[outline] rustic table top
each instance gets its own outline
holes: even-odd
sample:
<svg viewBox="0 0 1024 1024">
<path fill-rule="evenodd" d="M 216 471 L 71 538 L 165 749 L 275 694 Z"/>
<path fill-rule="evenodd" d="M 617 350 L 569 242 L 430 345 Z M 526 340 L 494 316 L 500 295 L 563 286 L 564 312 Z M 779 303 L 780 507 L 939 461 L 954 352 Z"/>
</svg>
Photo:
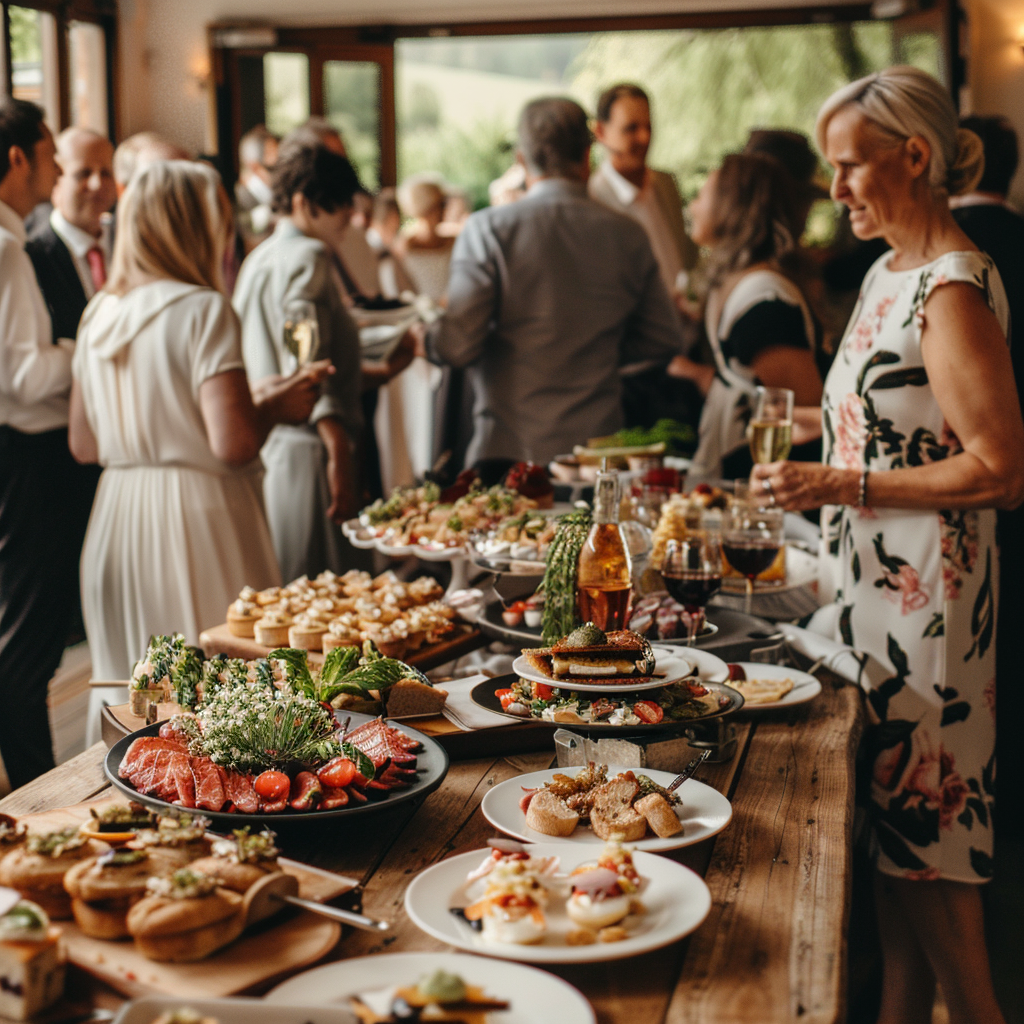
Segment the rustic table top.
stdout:
<svg viewBox="0 0 1024 1024">
<path fill-rule="evenodd" d="M 605 964 L 546 968 L 578 987 L 594 1005 L 600 1024 L 735 1024 L 801 1020 L 802 1024 L 832 1024 L 845 1018 L 846 933 L 849 915 L 855 753 L 862 725 L 862 703 L 857 689 L 823 673 L 823 693 L 810 704 L 749 717 L 738 722 L 739 752 L 728 764 L 703 766 L 698 776 L 731 798 L 734 814 L 730 826 L 717 837 L 668 855 L 704 875 L 714 900 L 710 916 L 690 939 L 624 962 L 613 971 Z M 495 832 L 478 809 L 485 792 L 499 782 L 552 765 L 551 752 L 453 762 L 443 786 L 417 807 L 402 806 L 339 827 L 325 828 L 286 845 L 287 855 L 360 879 L 362 908 L 367 914 L 395 922 L 387 936 L 347 930 L 330 959 L 384 952 L 444 949 L 443 945 L 418 930 L 403 913 L 406 883 L 419 871 L 453 853 L 482 847 Z M 0 811 L 16 816 L 88 800 L 108 788 L 102 771 L 103 745 L 99 744 L 0 801 Z M 99 983 L 71 971 L 68 995 L 54 1019 L 84 1005 L 117 1006 L 119 998 Z"/>
</svg>

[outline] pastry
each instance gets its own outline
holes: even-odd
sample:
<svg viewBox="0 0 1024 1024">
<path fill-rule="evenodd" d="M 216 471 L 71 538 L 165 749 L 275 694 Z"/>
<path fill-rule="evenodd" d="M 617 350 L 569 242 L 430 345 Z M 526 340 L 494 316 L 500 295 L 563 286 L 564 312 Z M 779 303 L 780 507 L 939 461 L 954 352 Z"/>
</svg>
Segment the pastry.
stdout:
<svg viewBox="0 0 1024 1024">
<path fill-rule="evenodd" d="M 218 885 L 215 878 L 184 868 L 165 878 L 151 878 L 148 883 L 149 894 L 133 906 L 127 916 L 127 926 L 139 951 L 149 959 L 166 962 L 190 962 L 203 959 L 240 936 L 244 926 L 243 900 L 239 894 Z"/>
<path fill-rule="evenodd" d="M 49 833 L 29 835 L 24 845 L 7 854 L 0 863 L 0 884 L 16 889 L 28 900 L 39 905 L 53 919 L 68 919 L 72 918 L 71 899 L 63 884 L 64 878 L 69 869 L 84 860 L 105 852 L 106 845 L 81 836 L 75 827 Z"/>
<path fill-rule="evenodd" d="M 263 615 L 262 607 L 256 603 L 239 598 L 230 605 L 227 612 L 227 627 L 233 635 L 245 638 L 253 638 L 255 624 Z"/>
<path fill-rule="evenodd" d="M 191 866 L 192 870 L 215 877 L 226 888 L 243 895 L 255 883 L 268 875 L 282 871 L 278 863 L 279 851 L 274 842 L 275 834 L 267 829 L 253 836 L 245 829 L 234 830 L 232 838 L 214 840 L 211 856 L 197 860 Z"/>
<path fill-rule="evenodd" d="M 76 923 L 84 934 L 101 939 L 116 939 L 128 936 L 126 919 L 129 908 L 146 894 L 147 881 L 154 873 L 154 863 L 146 850 L 110 850 L 99 856 L 82 861 L 69 870 L 64 879 L 64 887 L 72 898 L 72 909 Z"/>
<path fill-rule="evenodd" d="M 257 643 L 264 646 L 275 648 L 287 645 L 289 641 L 289 629 L 292 623 L 292 617 L 284 611 L 266 610 L 261 618 L 254 623 L 254 637 Z"/>
<path fill-rule="evenodd" d="M 186 815 L 179 818 L 162 818 L 157 828 L 139 831 L 135 839 L 128 844 L 130 848 L 144 850 L 149 853 L 154 875 L 168 874 L 210 854 L 211 841 L 206 835 L 208 820 L 200 817 L 193 819 Z"/>
<path fill-rule="evenodd" d="M 328 630 L 327 623 L 313 616 L 303 616 L 296 619 L 288 631 L 288 644 L 293 648 L 316 651 L 322 650 L 322 639 Z"/>
<path fill-rule="evenodd" d="M 0 890 L 0 1016 L 5 1019 L 24 1020 L 37 1015 L 59 999 L 64 989 L 65 960 L 61 942 L 61 929 L 51 924 L 44 910 L 33 902 L 22 900 L 13 890 Z"/>
</svg>

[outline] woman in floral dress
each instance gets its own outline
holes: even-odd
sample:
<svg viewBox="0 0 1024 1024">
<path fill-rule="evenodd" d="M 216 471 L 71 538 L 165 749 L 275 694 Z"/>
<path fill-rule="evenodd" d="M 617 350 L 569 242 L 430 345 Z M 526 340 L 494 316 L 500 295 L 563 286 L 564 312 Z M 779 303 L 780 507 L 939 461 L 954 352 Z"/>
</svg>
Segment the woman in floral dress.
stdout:
<svg viewBox="0 0 1024 1024">
<path fill-rule="evenodd" d="M 849 207 L 852 229 L 860 239 L 884 237 L 892 247 L 867 273 L 856 309 L 825 386 L 822 408 L 825 464 L 775 463 L 754 470 L 773 499 L 791 510 L 823 506 L 823 596 L 836 602 L 837 638 L 869 654 L 865 673 L 870 726 L 865 739 L 871 775 L 868 809 L 876 864 L 876 900 L 885 967 L 880 1023 L 930 1022 L 936 983 L 941 987 L 954 1024 L 1003 1021 L 991 986 L 978 885 L 992 875 L 996 597 L 998 593 L 995 509 L 1015 507 L 1024 497 L 1024 435 L 1006 339 L 1009 312 L 1002 284 L 990 258 L 977 250 L 948 213 L 948 195 L 969 191 L 980 177 L 983 159 L 978 138 L 959 129 L 950 96 L 936 80 L 914 68 L 893 68 L 851 84 L 827 101 L 818 118 L 818 141 L 835 171 L 832 195 Z"/>
</svg>

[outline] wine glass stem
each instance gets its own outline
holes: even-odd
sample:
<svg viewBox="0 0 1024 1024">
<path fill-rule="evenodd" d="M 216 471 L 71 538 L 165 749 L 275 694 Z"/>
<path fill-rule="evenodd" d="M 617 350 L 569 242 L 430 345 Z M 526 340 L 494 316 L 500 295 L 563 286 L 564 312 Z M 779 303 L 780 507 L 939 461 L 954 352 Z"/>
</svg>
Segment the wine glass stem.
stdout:
<svg viewBox="0 0 1024 1024">
<path fill-rule="evenodd" d="M 754 581 L 752 577 L 747 576 L 745 579 L 746 586 L 745 605 L 745 613 L 749 616 L 752 612 L 752 598 L 754 590 Z"/>
<path fill-rule="evenodd" d="M 696 632 L 696 624 L 700 613 L 687 609 L 687 646 L 692 648 L 695 644 Z"/>
</svg>

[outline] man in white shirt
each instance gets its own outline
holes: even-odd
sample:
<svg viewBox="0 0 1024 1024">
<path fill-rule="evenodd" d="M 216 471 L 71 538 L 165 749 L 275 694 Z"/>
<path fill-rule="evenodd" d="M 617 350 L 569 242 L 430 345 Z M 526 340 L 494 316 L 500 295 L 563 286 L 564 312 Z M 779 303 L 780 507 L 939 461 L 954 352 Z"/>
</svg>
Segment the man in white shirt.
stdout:
<svg viewBox="0 0 1024 1024">
<path fill-rule="evenodd" d="M 672 175 L 646 166 L 652 135 L 650 105 L 647 94 L 638 85 L 617 84 L 604 91 L 598 101 L 594 135 L 606 150 L 607 158 L 590 178 L 588 186 L 591 197 L 614 210 L 624 213 L 640 223 L 648 235 L 662 278 L 671 296 L 679 296 L 685 289 L 685 275 L 697 262 L 698 249 L 686 233 L 682 214 L 683 203 Z"/>
<path fill-rule="evenodd" d="M 110 237 L 111 233 L 110 212 L 116 200 L 116 189 L 113 173 L 113 146 L 107 138 L 87 129 L 74 127 L 63 131 L 56 141 L 57 154 L 63 173 L 53 191 L 53 209 L 47 223 L 32 233 L 26 246 L 50 314 L 54 338 L 76 336 L 79 321 L 87 303 L 105 283 L 111 256 Z"/>
<path fill-rule="evenodd" d="M 0 749 L 12 786 L 21 786 L 54 765 L 46 700 L 48 684 L 61 659 L 74 606 L 75 565 L 74 538 L 78 516 L 68 510 L 79 490 L 79 468 L 68 451 L 67 432 L 73 341 L 63 338 L 54 343 L 49 315 L 25 247 L 24 217 L 39 203 L 49 198 L 60 174 L 53 137 L 43 121 L 43 111 L 29 102 L 7 99 L 0 103 L 0 703 Z"/>
</svg>

